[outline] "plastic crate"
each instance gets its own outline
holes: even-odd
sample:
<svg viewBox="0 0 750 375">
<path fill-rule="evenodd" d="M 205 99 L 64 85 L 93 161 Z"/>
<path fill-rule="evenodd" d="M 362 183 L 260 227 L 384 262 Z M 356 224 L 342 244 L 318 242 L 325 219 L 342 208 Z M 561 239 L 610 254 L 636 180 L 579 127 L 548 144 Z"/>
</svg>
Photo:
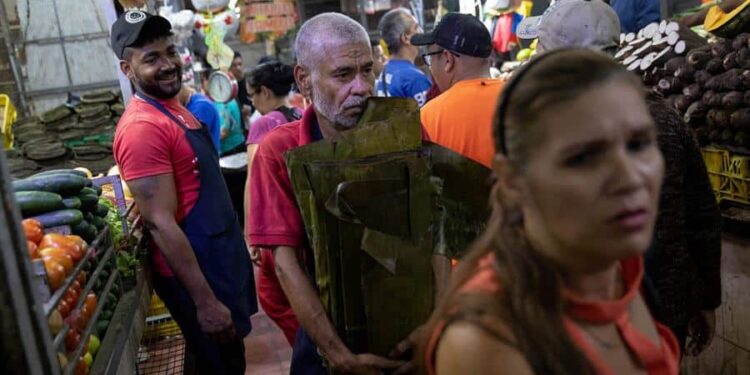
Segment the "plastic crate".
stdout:
<svg viewBox="0 0 750 375">
<path fill-rule="evenodd" d="M 16 109 L 8 96 L 4 94 L 0 94 L 0 128 L 2 135 L 2 141 L 4 149 L 11 149 L 13 146 L 13 136 L 12 125 L 16 122 L 17 116 Z"/>
<path fill-rule="evenodd" d="M 152 293 L 152 295 L 148 313 L 148 316 L 156 316 L 161 315 L 168 314 L 168 311 L 165 306 L 163 301 L 160 299 L 156 293 Z"/>
<path fill-rule="evenodd" d="M 716 195 L 719 202 L 725 200 L 743 204 L 750 205 L 750 157 L 742 155 L 738 155 L 734 154 L 728 150 L 714 147 L 704 147 L 702 151 L 703 158 L 706 165 L 711 185 Z"/>
</svg>

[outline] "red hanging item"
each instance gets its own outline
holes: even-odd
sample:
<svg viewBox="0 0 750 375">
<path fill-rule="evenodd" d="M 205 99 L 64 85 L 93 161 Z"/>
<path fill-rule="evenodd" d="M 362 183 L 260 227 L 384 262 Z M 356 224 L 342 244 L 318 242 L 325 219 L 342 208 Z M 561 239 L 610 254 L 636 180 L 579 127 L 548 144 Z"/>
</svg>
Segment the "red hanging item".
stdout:
<svg viewBox="0 0 750 375">
<path fill-rule="evenodd" d="M 518 39 L 514 31 L 514 12 L 509 12 L 498 16 L 493 35 L 492 42 L 494 49 L 499 53 L 503 53 L 510 52 L 513 46 L 518 44 Z"/>
</svg>

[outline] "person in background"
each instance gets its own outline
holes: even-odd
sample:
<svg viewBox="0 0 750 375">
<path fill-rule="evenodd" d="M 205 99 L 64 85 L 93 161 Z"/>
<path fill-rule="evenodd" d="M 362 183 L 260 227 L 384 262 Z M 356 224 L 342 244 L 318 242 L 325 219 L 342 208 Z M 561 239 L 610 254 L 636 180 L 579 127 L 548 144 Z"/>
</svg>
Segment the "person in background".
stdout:
<svg viewBox="0 0 750 375">
<path fill-rule="evenodd" d="M 370 38 L 371 45 L 374 65 L 373 66 L 373 73 L 376 77 L 380 77 L 386 62 L 386 58 L 379 38 Z M 377 86 L 377 80 L 376 83 Z"/>
<path fill-rule="evenodd" d="M 651 91 L 646 99 L 657 128 L 659 147 L 666 161 L 666 168 L 653 244 L 645 256 L 647 296 L 652 311 L 658 320 L 671 328 L 676 335 L 681 346 L 689 355 L 697 355 L 710 344 L 715 332 L 715 310 L 721 303 L 720 259 L 721 255 L 721 218 L 700 151 L 689 129 L 679 114 L 667 105 L 663 98 Z M 597 0 L 571 0 L 563 3 L 540 19 L 529 21 L 539 27 L 529 29 L 531 38 L 539 38 L 539 46 L 544 46 L 544 51 L 553 51 L 560 48 L 579 47 L 595 49 L 614 54 L 619 41 L 618 19 L 610 7 Z"/>
<path fill-rule="evenodd" d="M 419 54 L 419 47 L 409 43 L 412 36 L 422 31 L 415 18 L 404 8 L 398 8 L 385 13 L 379 23 L 379 30 L 388 48 L 390 58 L 384 67 L 376 88 L 377 96 L 413 98 L 421 108 L 426 102 L 426 95 L 431 86 L 430 79 L 413 63 Z"/>
<path fill-rule="evenodd" d="M 242 127 L 242 116 L 240 111 L 238 102 L 234 99 L 226 103 L 215 102 L 214 104 L 220 114 L 222 121 L 220 132 L 220 155 L 225 156 L 244 151 L 244 144 L 245 138 Z"/>
<path fill-rule="evenodd" d="M 636 33 L 649 24 L 661 21 L 661 6 L 659 0 L 609 0 L 608 2 L 615 11 L 619 18 L 621 27 L 620 31 L 623 33 Z M 567 0 L 560 0 L 561 3 Z"/>
<path fill-rule="evenodd" d="M 251 125 L 247 141 L 248 170 L 250 171 L 258 145 L 262 141 L 266 134 L 277 127 L 300 119 L 302 115 L 299 110 L 290 106 L 288 102 L 288 97 L 294 82 L 293 67 L 274 61 L 258 65 L 246 76 L 247 91 L 257 111 L 263 115 Z M 275 264 L 271 253 L 262 251 L 256 247 L 250 247 L 251 258 L 258 267 L 257 280 L 257 286 L 259 293 L 259 301 L 264 311 L 281 329 L 290 345 L 294 345 L 294 341 L 299 325 L 291 306 L 282 289 L 275 271 Z M 245 186 L 245 224 L 250 222 L 250 210 L 251 172 L 249 172 Z M 250 232 L 250 228 L 246 226 L 246 236 Z"/>
<path fill-rule="evenodd" d="M 255 110 L 247 93 L 243 66 L 244 68 L 243 57 L 239 52 L 235 51 L 231 66 L 230 66 L 229 71 L 237 81 L 238 87 L 238 92 L 235 100 L 238 108 L 241 114 L 240 119 L 240 125 L 244 136 L 248 133 L 249 118 Z"/>
<path fill-rule="evenodd" d="M 494 145 L 491 138 L 491 126 L 495 105 L 502 86 L 502 81 L 490 78 L 490 57 L 492 50 L 490 35 L 485 26 L 475 16 L 457 13 L 447 13 L 432 32 L 412 36 L 411 44 L 417 46 L 427 46 L 427 53 L 423 55 L 425 63 L 429 66 L 432 77 L 441 94 L 426 104 L 420 111 L 421 122 L 428 134 L 431 141 L 448 148 L 489 168 L 495 154 Z"/>
<path fill-rule="evenodd" d="M 136 92 L 118 123 L 113 144 L 113 154 L 123 178 L 131 190 L 143 220 L 143 225 L 150 235 L 149 253 L 153 270 L 151 274 L 154 288 L 177 324 L 195 361 L 197 374 L 237 375 L 245 373 L 245 351 L 243 339 L 252 329 L 250 316 L 257 311 L 254 281 L 240 226 L 221 173 L 215 148 L 206 129 L 177 99 L 182 85 L 181 74 L 182 67 L 168 19 L 138 11 L 127 11 L 112 24 L 110 45 L 118 59 L 121 71 L 130 81 Z"/>
<path fill-rule="evenodd" d="M 393 369 L 402 365 L 401 361 L 390 360 L 371 354 L 352 352 L 343 342 L 329 318 L 316 291 L 312 252 L 286 167 L 284 157 L 285 151 L 324 139 L 336 139 L 339 134 L 355 127 L 366 106 L 366 98 L 372 96 L 374 83 L 372 54 L 368 35 L 362 26 L 347 16 L 337 13 L 322 13 L 308 20 L 299 29 L 295 43 L 297 62 L 294 72 L 296 81 L 301 93 L 312 100 L 313 105 L 307 108 L 300 120 L 276 128 L 267 134 L 259 145 L 252 164 L 249 227 L 250 245 L 259 247 L 273 257 L 276 274 L 300 324 L 293 350 L 290 374 L 329 374 L 323 363 L 324 357 L 331 371 L 344 374 L 379 374 L 384 369 Z"/>
<path fill-rule="evenodd" d="M 604 54 L 587 49 L 565 49 L 540 55 L 517 71 L 504 90 L 495 115 L 493 131 L 497 153 L 492 167 L 497 178 L 491 197 L 494 212 L 484 234 L 458 266 L 450 290 L 430 320 L 421 351 L 426 374 L 646 374 L 678 375 L 679 369 L 679 347 L 673 333 L 653 319 L 640 292 L 644 269 L 642 256 L 651 245 L 665 163 L 656 144 L 656 129 L 648 110 L 640 80 Z"/>
<path fill-rule="evenodd" d="M 181 104 L 187 108 L 196 118 L 207 127 L 217 154 L 219 153 L 220 147 L 220 139 L 221 117 L 217 109 L 211 101 L 204 95 L 196 91 L 190 84 L 183 82 L 183 85 L 178 96 Z"/>
</svg>

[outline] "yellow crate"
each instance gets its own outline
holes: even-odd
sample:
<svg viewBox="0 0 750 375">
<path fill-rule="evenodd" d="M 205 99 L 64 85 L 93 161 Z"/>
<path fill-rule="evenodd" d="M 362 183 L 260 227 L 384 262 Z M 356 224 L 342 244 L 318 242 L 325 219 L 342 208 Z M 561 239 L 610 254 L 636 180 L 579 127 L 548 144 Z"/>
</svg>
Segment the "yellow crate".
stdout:
<svg viewBox="0 0 750 375">
<path fill-rule="evenodd" d="M 750 205 L 750 157 L 740 155 L 736 155 L 727 150 L 714 147 L 706 147 L 702 149 L 702 153 L 712 187 L 717 196 L 718 201 L 725 200 Z"/>
<path fill-rule="evenodd" d="M 152 295 L 150 304 L 149 309 L 148 316 L 155 316 L 169 313 L 165 306 L 163 301 L 159 298 L 155 291 Z"/>
<path fill-rule="evenodd" d="M 12 125 L 16 122 L 17 116 L 16 109 L 8 96 L 4 94 L 0 94 L 0 117 L 0 131 L 2 134 L 2 141 L 4 149 L 11 149 L 13 146 L 13 136 Z"/>
</svg>

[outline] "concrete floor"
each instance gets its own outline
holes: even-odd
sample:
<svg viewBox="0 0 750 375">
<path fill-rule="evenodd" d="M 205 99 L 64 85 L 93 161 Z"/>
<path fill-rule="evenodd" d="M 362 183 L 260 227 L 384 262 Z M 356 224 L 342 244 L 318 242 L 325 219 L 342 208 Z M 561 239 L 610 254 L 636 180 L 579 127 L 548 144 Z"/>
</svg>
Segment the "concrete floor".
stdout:
<svg viewBox="0 0 750 375">
<path fill-rule="evenodd" d="M 717 314 L 716 336 L 711 345 L 706 351 L 696 358 L 685 358 L 682 364 L 683 374 L 690 375 L 745 375 L 750 374 L 750 239 L 740 237 L 733 235 L 725 235 L 723 244 L 722 263 L 722 272 L 723 302 Z"/>
</svg>

